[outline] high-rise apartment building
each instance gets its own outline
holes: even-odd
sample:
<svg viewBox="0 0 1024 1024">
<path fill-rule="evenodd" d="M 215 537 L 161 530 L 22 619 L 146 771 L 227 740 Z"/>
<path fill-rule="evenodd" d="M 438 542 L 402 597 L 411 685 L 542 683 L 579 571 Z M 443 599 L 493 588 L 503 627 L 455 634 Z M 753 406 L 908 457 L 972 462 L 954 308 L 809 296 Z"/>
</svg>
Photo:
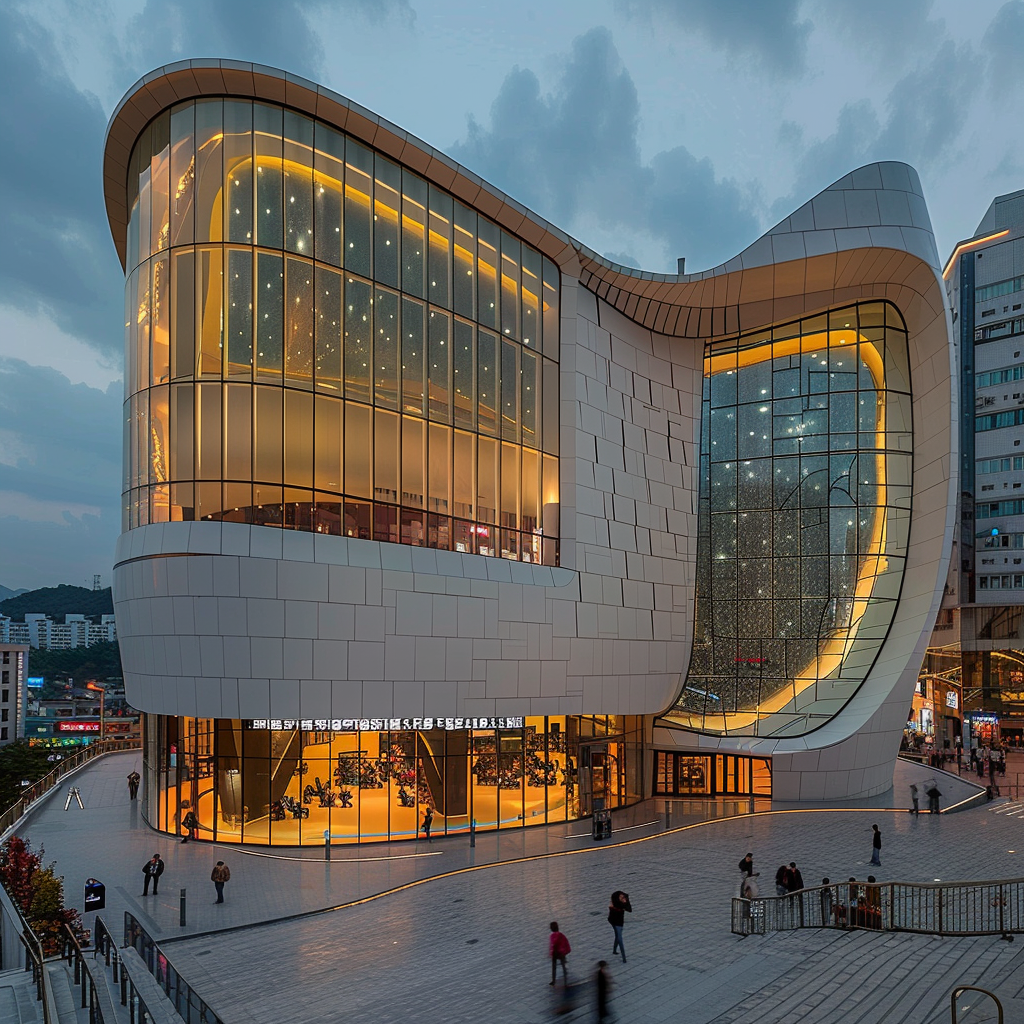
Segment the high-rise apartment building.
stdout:
<svg viewBox="0 0 1024 1024">
<path fill-rule="evenodd" d="M 961 478 L 960 529 L 938 628 L 948 632 L 933 634 L 933 644 L 954 642 L 958 631 L 961 649 L 964 715 L 969 734 L 964 743 L 1024 739 L 1024 468 L 1024 190 L 994 198 L 972 237 L 957 244 L 943 272 L 954 315 L 954 332 L 959 348 L 963 414 L 960 426 Z"/>
<path fill-rule="evenodd" d="M 0 642 L 0 747 L 24 736 L 24 722 L 28 668 L 29 648 L 25 645 Z"/>
</svg>

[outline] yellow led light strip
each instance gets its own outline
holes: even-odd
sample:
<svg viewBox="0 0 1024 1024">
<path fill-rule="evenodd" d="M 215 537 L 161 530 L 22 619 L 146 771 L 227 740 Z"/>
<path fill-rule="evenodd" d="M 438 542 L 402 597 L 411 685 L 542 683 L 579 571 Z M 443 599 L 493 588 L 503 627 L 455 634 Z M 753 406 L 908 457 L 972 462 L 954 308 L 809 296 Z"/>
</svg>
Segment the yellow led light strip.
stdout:
<svg viewBox="0 0 1024 1024">
<path fill-rule="evenodd" d="M 877 508 L 868 549 L 859 568 L 849 627 L 843 633 L 828 640 L 823 649 L 793 680 L 792 690 L 787 687 L 760 703 L 755 711 L 722 712 L 722 734 L 746 729 L 772 714 L 780 712 L 801 693 L 840 669 L 853 644 L 861 621 L 867 609 L 876 578 L 887 570 L 885 551 L 886 536 L 885 419 L 884 360 L 874 343 L 869 342 L 853 330 L 831 332 L 832 350 L 860 342 L 860 356 L 870 373 L 877 393 L 876 464 L 878 495 Z M 780 341 L 768 342 L 739 351 L 705 357 L 704 364 L 706 377 L 789 356 L 812 354 L 830 350 L 828 333 L 821 332 Z M 674 709 L 664 716 L 695 729 L 708 729 L 708 716 Z"/>
<path fill-rule="evenodd" d="M 942 276 L 945 281 L 959 256 L 964 252 L 972 250 L 982 245 L 1004 237 L 1010 233 L 1008 228 L 981 238 L 961 243 L 955 248 L 943 270 Z"/>
</svg>

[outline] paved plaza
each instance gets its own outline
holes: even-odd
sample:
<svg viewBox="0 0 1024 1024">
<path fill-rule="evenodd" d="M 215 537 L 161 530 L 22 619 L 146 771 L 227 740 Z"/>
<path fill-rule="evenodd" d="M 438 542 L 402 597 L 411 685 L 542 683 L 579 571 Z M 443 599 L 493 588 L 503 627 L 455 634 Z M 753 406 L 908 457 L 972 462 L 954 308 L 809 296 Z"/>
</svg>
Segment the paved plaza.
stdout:
<svg viewBox="0 0 1024 1024">
<path fill-rule="evenodd" d="M 21 829 L 64 873 L 70 902 L 79 903 L 84 878 L 93 874 L 108 884 L 107 922 L 119 935 L 121 910 L 135 912 L 183 975 L 226 1022 L 445 1021 L 533 1022 L 549 1019 L 553 999 L 546 956 L 548 921 L 557 919 L 572 943 L 570 981 L 588 981 L 598 958 L 609 959 L 614 980 L 614 1006 L 621 1021 L 686 1021 L 695 1024 L 735 1024 L 843 1021 L 930 1024 L 948 1020 L 948 992 L 955 983 L 979 982 L 1000 992 L 1009 1021 L 1024 1019 L 1023 981 L 1013 980 L 1024 946 L 990 937 L 952 940 L 908 935 L 810 930 L 744 939 L 729 934 L 730 898 L 736 892 L 738 858 L 752 850 L 766 893 L 779 863 L 797 861 L 807 884 L 875 873 L 879 880 L 925 881 L 1006 878 L 1024 876 L 1024 822 L 996 803 L 942 817 L 886 810 L 776 812 L 696 823 L 681 829 L 677 807 L 670 832 L 652 800 L 615 817 L 618 845 L 593 845 L 584 822 L 481 837 L 474 851 L 464 839 L 339 849 L 327 865 L 321 851 L 252 851 L 179 841 L 151 832 L 127 799 L 124 778 L 140 754 L 106 756 L 76 776 L 87 809 L 64 811 L 62 797 L 51 799 Z M 619 887 L 630 892 L 634 909 L 626 924 L 627 965 L 612 960 L 607 895 Z M 141 898 L 141 865 L 156 850 L 168 861 L 158 897 Z M 214 906 L 210 870 L 221 857 L 233 871 L 224 906 Z M 881 869 L 869 868 L 872 823 L 879 823 L 884 840 Z M 178 890 L 188 890 L 188 926 L 178 928 Z M 591 1019 L 590 1005 L 582 1005 L 571 1019 Z M 290 915 L 303 915 L 261 926 L 241 927 Z M 314 911 L 362 900 L 326 914 Z"/>
</svg>

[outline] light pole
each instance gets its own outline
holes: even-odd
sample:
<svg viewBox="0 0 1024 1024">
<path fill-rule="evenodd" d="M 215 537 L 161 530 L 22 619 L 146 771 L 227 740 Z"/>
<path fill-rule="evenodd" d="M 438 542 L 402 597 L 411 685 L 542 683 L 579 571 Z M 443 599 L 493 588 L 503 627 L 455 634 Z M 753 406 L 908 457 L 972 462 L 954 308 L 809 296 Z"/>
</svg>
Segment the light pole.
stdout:
<svg viewBox="0 0 1024 1024">
<path fill-rule="evenodd" d="M 101 742 L 104 738 L 105 728 L 105 716 L 104 712 L 105 706 L 105 688 L 99 686 L 93 682 L 87 682 L 86 688 L 100 693 L 100 727 L 99 738 Z"/>
</svg>

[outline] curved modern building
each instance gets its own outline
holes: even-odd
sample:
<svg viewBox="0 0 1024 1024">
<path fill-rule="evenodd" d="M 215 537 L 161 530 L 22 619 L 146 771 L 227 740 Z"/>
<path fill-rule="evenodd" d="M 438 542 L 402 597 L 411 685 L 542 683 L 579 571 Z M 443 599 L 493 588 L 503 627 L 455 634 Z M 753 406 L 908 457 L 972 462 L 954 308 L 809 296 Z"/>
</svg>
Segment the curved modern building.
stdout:
<svg viewBox="0 0 1024 1024">
<path fill-rule="evenodd" d="M 414 837 L 429 806 L 437 834 L 562 820 L 658 794 L 770 792 L 778 801 L 867 796 L 887 789 L 922 655 L 941 595 L 955 518 L 957 421 L 954 356 L 937 255 L 917 174 L 904 164 L 871 164 L 841 179 L 728 263 L 696 275 L 656 275 L 613 265 L 428 146 L 330 90 L 273 69 L 230 61 L 192 61 L 161 68 L 132 87 L 110 120 L 103 163 L 107 216 L 127 278 L 123 525 L 113 581 L 128 699 L 146 713 L 147 819 L 173 832 L 189 808 L 211 838 L 285 845 Z"/>
</svg>

